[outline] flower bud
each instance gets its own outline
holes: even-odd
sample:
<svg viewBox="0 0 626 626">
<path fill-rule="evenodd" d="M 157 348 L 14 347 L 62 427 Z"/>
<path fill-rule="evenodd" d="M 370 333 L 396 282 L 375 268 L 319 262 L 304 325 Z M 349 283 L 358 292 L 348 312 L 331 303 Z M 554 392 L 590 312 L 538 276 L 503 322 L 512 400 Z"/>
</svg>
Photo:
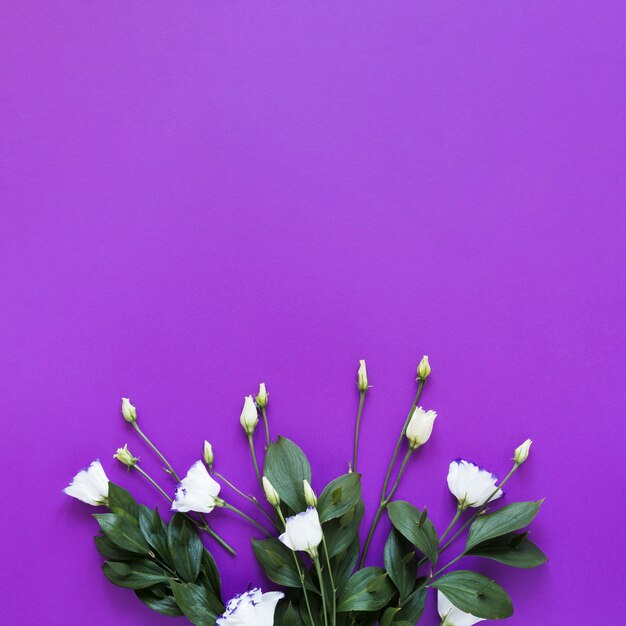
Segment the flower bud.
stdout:
<svg viewBox="0 0 626 626">
<path fill-rule="evenodd" d="M 533 440 L 527 439 L 515 450 L 514 457 L 514 461 L 518 466 L 525 462 L 529 455 L 529 451 Z"/>
<path fill-rule="evenodd" d="M 259 408 L 265 408 L 268 403 L 268 392 L 267 394 L 265 383 L 261 383 L 259 387 L 259 391 L 256 397 L 256 402 Z"/>
<path fill-rule="evenodd" d="M 365 392 L 368 388 L 368 381 L 365 360 L 360 360 L 360 366 L 358 370 L 358 387 L 361 392 Z"/>
<path fill-rule="evenodd" d="M 245 431 L 248 435 L 252 435 L 254 432 L 258 423 L 258 413 L 252 396 L 247 396 L 244 402 L 244 406 L 240 418 L 240 422 Z"/>
<path fill-rule="evenodd" d="M 267 477 L 263 475 L 262 482 L 263 488 L 267 499 L 270 504 L 275 507 L 280 506 L 280 496 Z"/>
<path fill-rule="evenodd" d="M 422 407 L 417 407 L 413 413 L 406 431 L 406 436 L 409 442 L 411 449 L 415 449 L 420 446 L 426 443 L 430 437 L 432 433 L 434 422 L 437 416 L 436 412 L 432 410 L 424 411 Z"/>
<path fill-rule="evenodd" d="M 427 355 L 424 355 L 418 367 L 417 372 L 419 380 L 424 381 L 429 376 L 431 372 L 431 368 L 429 364 L 428 357 Z"/>
<path fill-rule="evenodd" d="M 118 448 L 117 452 L 114 454 L 114 458 L 129 467 L 133 467 L 137 464 L 138 458 L 133 456 L 128 449 L 127 443 L 123 448 Z"/>
<path fill-rule="evenodd" d="M 136 423 L 137 417 L 136 408 L 130 403 L 129 398 L 122 398 L 122 405 L 121 409 L 124 420 L 130 423 Z"/>
<path fill-rule="evenodd" d="M 318 500 L 315 493 L 312 488 L 308 481 L 305 478 L 303 481 L 305 499 L 307 506 L 312 507 L 316 507 Z"/>
<path fill-rule="evenodd" d="M 206 439 L 204 442 L 203 455 L 204 461 L 211 471 L 214 461 L 214 455 L 213 451 L 212 446 Z"/>
</svg>

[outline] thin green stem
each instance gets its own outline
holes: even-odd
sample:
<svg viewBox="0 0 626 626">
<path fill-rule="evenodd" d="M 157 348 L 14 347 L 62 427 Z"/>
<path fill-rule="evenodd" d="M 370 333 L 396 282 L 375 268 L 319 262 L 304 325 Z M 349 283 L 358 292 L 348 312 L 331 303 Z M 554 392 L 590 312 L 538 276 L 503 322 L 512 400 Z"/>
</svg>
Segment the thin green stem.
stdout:
<svg viewBox="0 0 626 626">
<path fill-rule="evenodd" d="M 270 447 L 271 442 L 269 428 L 269 424 L 266 412 L 266 408 L 265 407 L 261 407 L 262 418 L 263 418 L 265 428 L 266 442 L 266 449 Z"/>
<path fill-rule="evenodd" d="M 328 567 L 329 577 L 331 583 L 332 591 L 332 619 L 331 626 L 336 626 L 336 597 L 337 589 L 336 589 L 329 555 L 326 541 L 323 535 L 323 546 L 325 554 L 326 562 Z"/>
<path fill-rule="evenodd" d="M 436 577 L 444 571 L 449 567 L 458 561 L 465 556 L 465 552 L 456 557 L 451 561 L 434 573 L 432 577 Z"/>
<path fill-rule="evenodd" d="M 441 545 L 445 538 L 454 527 L 458 520 L 463 510 L 459 505 L 457 508 L 455 514 L 452 520 L 447 528 L 442 535 L 439 540 L 439 544 Z"/>
<path fill-rule="evenodd" d="M 235 513 L 252 524 L 265 534 L 268 538 L 274 536 L 268 530 L 255 520 L 251 517 L 236 507 L 222 500 L 220 506 L 229 510 Z"/>
<path fill-rule="evenodd" d="M 178 482 L 180 482 L 180 479 L 176 473 L 173 468 L 164 456 L 139 427 L 136 421 L 134 421 L 133 426 L 142 439 L 145 441 L 166 466 L 168 471 L 174 478 Z"/>
<path fill-rule="evenodd" d="M 357 459 L 358 455 L 359 439 L 360 425 L 366 392 L 364 390 L 360 390 L 360 396 L 355 428 L 354 442 L 353 461 L 353 471 L 356 472 L 357 470 Z"/>
<path fill-rule="evenodd" d="M 217 472 L 213 472 L 213 475 L 217 477 L 229 487 L 238 494 L 256 506 L 261 513 L 274 525 L 278 527 L 274 520 L 267 512 L 258 501 L 256 497 L 246 494 L 239 489 L 232 483 L 228 480 L 221 474 Z"/>
<path fill-rule="evenodd" d="M 159 484 L 138 465 L 132 466 L 153 485 L 171 504 L 172 498 L 165 492 Z"/>
<path fill-rule="evenodd" d="M 261 488 L 263 487 L 262 478 L 259 468 L 256 455 L 253 438 L 249 433 L 248 437 L 249 445 L 254 467 L 257 478 Z"/>
<path fill-rule="evenodd" d="M 293 558 L 299 575 L 307 609 L 312 626 L 315 626 L 315 621 L 314 621 L 309 599 L 306 587 L 304 575 L 299 559 L 296 553 L 292 551 Z M 280 506 L 276 506 L 275 509 L 279 517 L 282 522 L 284 528 L 286 529 L 286 521 L 282 512 Z"/>
<path fill-rule="evenodd" d="M 390 502 L 398 487 L 401 479 L 406 468 L 406 466 L 411 456 L 415 449 L 409 448 L 406 453 L 393 486 L 388 495 L 385 499 L 386 505 Z"/>
<path fill-rule="evenodd" d="M 324 618 L 324 622 L 325 626 L 328 626 L 328 611 L 325 594 L 324 587 L 323 579 L 319 557 L 315 556 L 313 560 L 317 574 L 320 587 L 320 591 L 322 599 Z"/>
</svg>

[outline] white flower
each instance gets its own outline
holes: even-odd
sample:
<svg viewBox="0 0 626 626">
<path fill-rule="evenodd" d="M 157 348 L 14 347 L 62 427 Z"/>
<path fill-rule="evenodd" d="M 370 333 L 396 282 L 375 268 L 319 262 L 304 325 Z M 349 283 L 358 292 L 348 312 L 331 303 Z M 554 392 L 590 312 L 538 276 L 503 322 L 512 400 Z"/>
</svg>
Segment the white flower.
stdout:
<svg viewBox="0 0 626 626">
<path fill-rule="evenodd" d="M 360 366 L 358 370 L 358 386 L 359 390 L 363 392 L 368 390 L 368 380 L 365 360 L 359 360 Z"/>
<path fill-rule="evenodd" d="M 171 509 L 176 511 L 183 512 L 193 511 L 201 513 L 210 513 L 217 504 L 216 501 L 221 487 L 209 474 L 202 461 L 199 460 L 192 465 L 176 490 L 174 502 L 172 504 Z"/>
<path fill-rule="evenodd" d="M 216 626 L 273 626 L 274 622 L 274 614 L 278 601 L 284 597 L 283 592 L 272 592 L 262 593 L 261 589 L 254 588 L 249 591 L 234 597 L 228 602 L 225 612 L 217 619 Z"/>
<path fill-rule="evenodd" d="M 427 355 L 424 355 L 418 367 L 417 373 L 420 380 L 424 381 L 429 376 L 431 372 L 431 368 L 429 364 L 428 357 Z"/>
<path fill-rule="evenodd" d="M 500 489 L 490 498 L 491 494 L 496 491 L 497 476 L 465 460 L 457 460 L 450 464 L 447 480 L 450 491 L 456 498 L 461 508 L 474 507 L 479 507 L 485 504 L 488 499 L 492 501 L 501 497 L 503 493 Z"/>
<path fill-rule="evenodd" d="M 464 612 L 454 606 L 442 592 L 438 590 L 438 611 L 442 621 L 440 626 L 472 626 L 477 623 L 485 620 Z"/>
<path fill-rule="evenodd" d="M 203 457 L 205 462 L 207 466 L 211 469 L 214 462 L 214 454 L 212 446 L 207 440 L 205 440 L 203 450 Z"/>
<path fill-rule="evenodd" d="M 105 473 L 99 460 L 94 460 L 87 469 L 79 472 L 72 480 L 69 486 L 63 490 L 65 494 L 78 499 L 93 506 L 105 505 L 108 504 L 109 481 Z"/>
<path fill-rule="evenodd" d="M 280 504 L 280 496 L 267 477 L 263 475 L 262 480 L 262 484 L 266 498 L 271 505 L 275 507 Z"/>
<path fill-rule="evenodd" d="M 322 530 L 317 509 L 310 506 L 306 511 L 286 519 L 286 526 L 285 533 L 279 536 L 279 540 L 289 548 L 294 551 L 305 551 L 313 558 L 317 556 L 317 548 L 321 542 L 323 537 Z"/>
<path fill-rule="evenodd" d="M 130 403 L 129 398 L 122 398 L 122 405 L 121 409 L 124 420 L 130 423 L 136 422 L 137 418 L 136 408 Z"/>
<path fill-rule="evenodd" d="M 426 443 L 430 437 L 432 433 L 434 422 L 437 416 L 436 412 L 432 410 L 424 411 L 422 407 L 416 407 L 413 413 L 406 431 L 406 435 L 409 441 L 410 446 L 413 450 Z"/>
<path fill-rule="evenodd" d="M 252 396 L 245 397 L 244 406 L 240 418 L 240 422 L 245 431 L 248 435 L 252 435 L 254 432 L 258 423 L 258 413 Z"/>
<path fill-rule="evenodd" d="M 309 482 L 305 479 L 303 480 L 304 492 L 305 500 L 308 506 L 312 507 L 316 507 L 318 502 L 317 497 Z"/>
<path fill-rule="evenodd" d="M 515 451 L 514 456 L 514 460 L 517 465 L 520 465 L 526 461 L 529 455 L 530 447 L 532 443 L 532 440 L 528 439 L 522 443 Z"/>
<path fill-rule="evenodd" d="M 267 392 L 265 383 L 261 383 L 259 387 L 259 391 L 256 398 L 257 405 L 261 408 L 265 408 L 268 403 L 269 394 Z"/>
</svg>

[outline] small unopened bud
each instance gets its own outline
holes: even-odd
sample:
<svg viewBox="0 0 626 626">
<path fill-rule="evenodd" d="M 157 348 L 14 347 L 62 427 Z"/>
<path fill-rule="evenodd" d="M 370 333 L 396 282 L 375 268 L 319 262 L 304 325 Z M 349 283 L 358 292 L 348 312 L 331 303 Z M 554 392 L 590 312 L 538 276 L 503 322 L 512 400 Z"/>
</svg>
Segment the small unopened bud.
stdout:
<svg viewBox="0 0 626 626">
<path fill-rule="evenodd" d="M 431 372 L 431 368 L 429 364 L 428 357 L 427 355 L 424 355 L 418 367 L 417 371 L 418 377 L 421 381 L 425 381 L 428 376 L 429 376 Z"/>
<path fill-rule="evenodd" d="M 437 416 L 436 412 L 432 410 L 424 411 L 422 407 L 416 407 L 413 413 L 406 431 L 406 436 L 409 442 L 410 448 L 414 450 L 428 441 L 432 433 L 434 422 Z"/>
<path fill-rule="evenodd" d="M 308 481 L 305 478 L 303 481 L 305 499 L 307 506 L 312 507 L 316 507 L 318 502 L 316 495 Z"/>
<path fill-rule="evenodd" d="M 133 456 L 128 449 L 127 443 L 123 448 L 118 448 L 117 452 L 112 456 L 116 459 L 125 465 L 129 467 L 133 467 L 138 463 L 138 458 Z"/>
<path fill-rule="evenodd" d="M 122 405 L 121 409 L 124 420 L 130 423 L 136 423 L 137 417 L 136 408 L 130 403 L 129 398 L 122 398 Z"/>
<path fill-rule="evenodd" d="M 262 482 L 263 488 L 267 499 L 270 504 L 275 507 L 280 506 L 280 496 L 267 477 L 263 475 Z"/>
<path fill-rule="evenodd" d="M 365 360 L 360 360 L 360 365 L 358 371 L 358 386 L 360 391 L 365 392 L 368 388 L 368 381 Z"/>
<path fill-rule="evenodd" d="M 266 390 L 265 383 L 261 383 L 259 387 L 259 391 L 256 397 L 256 402 L 259 408 L 265 408 L 268 403 L 268 398 L 269 396 Z"/>
<path fill-rule="evenodd" d="M 240 422 L 245 431 L 248 435 L 252 435 L 254 432 L 258 423 L 258 413 L 252 396 L 247 396 L 244 402 L 244 406 L 240 418 Z"/>
<path fill-rule="evenodd" d="M 533 440 L 527 439 L 515 450 L 514 457 L 514 462 L 518 465 L 520 465 L 526 461 L 529 455 L 529 451 Z"/>
<path fill-rule="evenodd" d="M 204 461 L 211 471 L 214 461 L 214 454 L 212 446 L 206 439 L 204 442 L 203 455 Z"/>
</svg>

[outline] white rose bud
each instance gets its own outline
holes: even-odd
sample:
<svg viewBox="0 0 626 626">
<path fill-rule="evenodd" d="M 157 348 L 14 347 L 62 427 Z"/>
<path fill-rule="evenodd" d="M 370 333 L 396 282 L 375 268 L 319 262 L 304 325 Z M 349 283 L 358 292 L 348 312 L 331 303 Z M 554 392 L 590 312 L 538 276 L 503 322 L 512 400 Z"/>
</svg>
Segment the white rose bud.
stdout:
<svg viewBox="0 0 626 626">
<path fill-rule="evenodd" d="M 411 449 L 415 449 L 427 442 L 432 433 L 434 422 L 437 416 L 436 412 L 432 410 L 424 411 L 422 407 L 417 407 L 414 411 L 406 431 L 406 436 L 409 441 Z"/>
<path fill-rule="evenodd" d="M 280 506 L 280 496 L 267 477 L 263 475 L 262 483 L 266 498 L 271 505 L 275 507 Z"/>
<path fill-rule="evenodd" d="M 424 355 L 418 367 L 417 371 L 418 377 L 421 381 L 425 381 L 428 376 L 429 376 L 431 372 L 431 368 L 429 364 L 428 357 L 427 355 Z"/>
<path fill-rule="evenodd" d="M 122 405 L 121 409 L 124 420 L 130 423 L 135 423 L 137 419 L 137 415 L 135 406 L 130 403 L 129 398 L 122 398 Z"/>
<path fill-rule="evenodd" d="M 265 383 L 261 383 L 259 387 L 259 391 L 256 398 L 257 405 L 261 408 L 265 408 L 267 405 L 269 396 L 266 390 Z"/>
<path fill-rule="evenodd" d="M 364 392 L 369 388 L 365 360 L 360 360 L 360 365 L 358 371 L 358 387 L 361 392 Z"/>
<path fill-rule="evenodd" d="M 211 470 L 214 462 L 214 454 L 212 446 L 207 440 L 205 440 L 203 450 L 203 457 L 205 463 Z"/>
<path fill-rule="evenodd" d="M 119 448 L 113 456 L 116 459 L 125 465 L 129 467 L 133 467 L 137 464 L 138 458 L 133 456 L 128 449 L 128 445 L 126 443 L 123 448 Z"/>
<path fill-rule="evenodd" d="M 240 418 L 240 422 L 245 431 L 249 435 L 253 435 L 259 420 L 257 410 L 252 396 L 247 396 L 244 402 L 244 406 Z"/>
<path fill-rule="evenodd" d="M 306 504 L 310 507 L 316 507 L 318 501 L 315 493 L 308 481 L 305 478 L 303 481 L 304 488 L 304 492 Z"/>
<path fill-rule="evenodd" d="M 514 457 L 514 462 L 518 465 L 520 465 L 526 461 L 529 455 L 529 451 L 533 440 L 527 439 L 515 450 Z"/>
</svg>

